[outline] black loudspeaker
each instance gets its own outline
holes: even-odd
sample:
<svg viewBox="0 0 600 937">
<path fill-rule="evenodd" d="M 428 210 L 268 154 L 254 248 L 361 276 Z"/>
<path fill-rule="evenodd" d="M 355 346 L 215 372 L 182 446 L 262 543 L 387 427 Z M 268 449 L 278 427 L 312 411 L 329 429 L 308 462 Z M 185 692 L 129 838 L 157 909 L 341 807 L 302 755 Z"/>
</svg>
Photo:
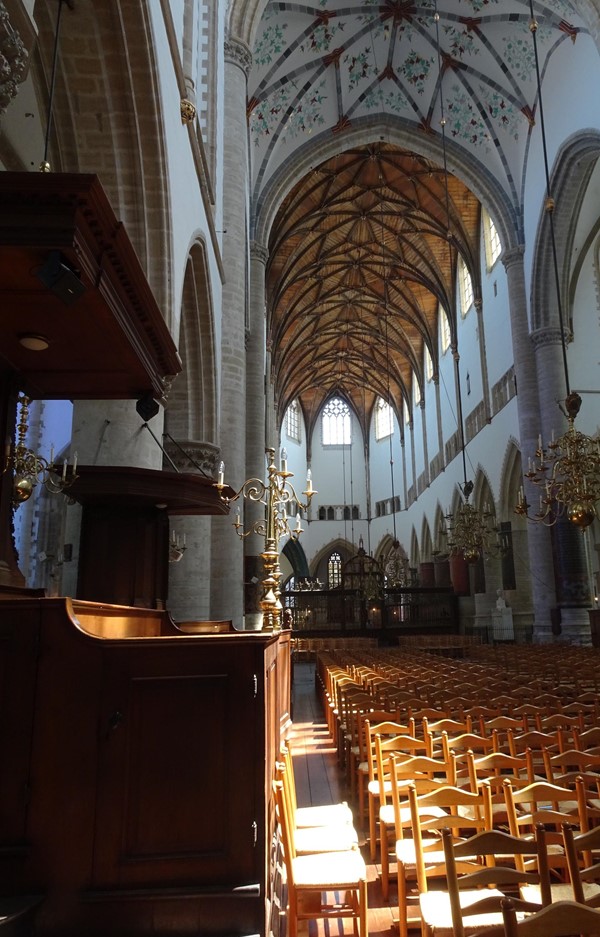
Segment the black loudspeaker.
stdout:
<svg viewBox="0 0 600 937">
<path fill-rule="evenodd" d="M 59 250 L 50 252 L 45 263 L 35 271 L 38 278 L 67 305 L 73 304 L 85 291 L 85 287 L 74 270 L 66 264 Z"/>
<path fill-rule="evenodd" d="M 150 394 L 146 394 L 136 402 L 136 410 L 139 416 L 146 422 L 155 416 L 159 410 L 159 405 Z"/>
</svg>

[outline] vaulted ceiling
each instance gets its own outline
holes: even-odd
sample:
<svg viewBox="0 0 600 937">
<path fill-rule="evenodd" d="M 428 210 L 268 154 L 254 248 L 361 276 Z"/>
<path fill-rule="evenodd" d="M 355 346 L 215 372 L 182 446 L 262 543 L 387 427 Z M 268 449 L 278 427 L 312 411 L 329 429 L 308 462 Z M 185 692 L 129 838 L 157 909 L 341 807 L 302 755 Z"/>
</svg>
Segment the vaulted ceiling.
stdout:
<svg viewBox="0 0 600 937">
<path fill-rule="evenodd" d="M 517 228 L 521 221 L 523 184 L 538 107 L 536 73 L 529 0 L 428 0 L 418 4 L 402 0 L 319 0 L 313 3 L 269 2 L 253 50 L 248 107 L 255 214 L 271 188 L 281 183 L 299 155 L 309 153 L 311 170 L 294 184 L 282 202 L 270 232 L 267 294 L 272 371 L 280 414 L 297 397 L 310 427 L 327 397 L 337 391 L 347 398 L 366 427 L 376 397 L 383 396 L 400 410 L 403 398 L 411 402 L 413 379 L 423 384 L 424 348 L 430 349 L 436 371 L 438 306 L 443 305 L 455 330 L 454 289 L 458 253 L 470 268 L 478 296 L 480 204 L 459 178 L 459 166 L 468 166 L 472 177 L 491 178 Z M 577 68 L 582 54 L 594 44 L 572 4 L 566 0 L 534 0 L 537 48 L 542 72 L 556 53 L 563 67 Z M 361 130 L 360 146 L 347 141 L 352 130 Z M 432 162 L 431 140 L 435 140 L 439 162 Z"/>
</svg>

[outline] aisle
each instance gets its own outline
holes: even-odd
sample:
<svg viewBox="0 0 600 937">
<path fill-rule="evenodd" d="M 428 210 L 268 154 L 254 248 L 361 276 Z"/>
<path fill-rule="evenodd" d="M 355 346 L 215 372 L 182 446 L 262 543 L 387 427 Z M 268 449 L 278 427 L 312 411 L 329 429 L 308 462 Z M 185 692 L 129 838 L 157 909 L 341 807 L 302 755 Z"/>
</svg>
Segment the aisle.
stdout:
<svg viewBox="0 0 600 937">
<path fill-rule="evenodd" d="M 326 804 L 349 799 L 349 793 L 345 785 L 345 778 L 338 765 L 336 749 L 327 729 L 315 689 L 315 664 L 301 662 L 294 664 L 293 691 L 293 724 L 288 743 L 292 751 L 299 806 Z M 355 824 L 359 833 L 362 852 L 369 869 L 369 937 L 391 934 L 392 920 L 397 917 L 397 909 L 394 905 L 396 889 L 391 887 L 391 903 L 383 902 L 379 881 L 379 865 L 370 862 L 368 847 L 364 845 L 364 831 L 359 829 L 357 805 L 351 804 L 356 819 Z M 311 922 L 308 929 L 309 937 L 329 937 L 333 934 L 348 935 L 353 934 L 352 921 Z"/>
</svg>

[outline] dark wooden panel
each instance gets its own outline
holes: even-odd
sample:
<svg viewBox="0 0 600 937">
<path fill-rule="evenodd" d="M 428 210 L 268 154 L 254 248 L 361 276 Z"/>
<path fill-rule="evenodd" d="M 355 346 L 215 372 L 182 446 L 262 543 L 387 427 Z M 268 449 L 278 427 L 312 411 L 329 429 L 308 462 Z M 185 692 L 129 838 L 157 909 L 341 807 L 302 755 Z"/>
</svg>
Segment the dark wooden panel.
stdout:
<svg viewBox="0 0 600 937">
<path fill-rule="evenodd" d="M 29 796 L 30 766 L 35 698 L 35 681 L 38 638 L 38 612 L 32 611 L 29 615 L 28 627 L 23 627 L 23 622 L 15 615 L 0 619 L 0 756 L 3 766 L 0 772 L 0 841 L 5 847 L 24 844 L 26 840 L 26 813 Z"/>
</svg>

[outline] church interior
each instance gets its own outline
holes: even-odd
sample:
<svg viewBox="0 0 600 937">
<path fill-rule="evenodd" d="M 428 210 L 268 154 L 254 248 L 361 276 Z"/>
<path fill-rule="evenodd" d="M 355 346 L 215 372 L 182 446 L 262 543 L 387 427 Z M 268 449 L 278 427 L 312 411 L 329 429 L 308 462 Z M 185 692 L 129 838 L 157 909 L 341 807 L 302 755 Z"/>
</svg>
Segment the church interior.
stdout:
<svg viewBox="0 0 600 937">
<path fill-rule="evenodd" d="M 350 729 L 358 709 L 385 712 L 440 754 L 426 723 L 452 718 L 483 738 L 491 733 L 474 690 L 493 676 L 498 719 L 516 718 L 515 707 L 539 701 L 578 722 L 567 748 L 581 750 L 600 703 L 600 195 L 600 0 L 316 0 L 311 5 L 277 0 L 0 0 L 0 419 L 4 439 L 0 502 L 0 923 L 41 937 L 209 935 L 293 937 L 315 908 L 292 884 L 278 891 L 277 850 L 286 853 L 282 813 L 293 814 L 281 745 L 296 734 L 294 679 L 313 675 L 335 769 L 358 817 L 359 837 L 383 895 L 396 894 L 372 799 L 359 797 Z M 366 937 L 364 877 L 358 876 L 354 909 L 359 936 Z M 547 739 L 546 761 L 525 766 L 532 784 L 557 753 Z M 478 791 L 477 765 L 462 767 Z M 538 712 L 535 731 L 551 729 Z M 307 780 L 298 797 L 314 797 Z"/>
</svg>

